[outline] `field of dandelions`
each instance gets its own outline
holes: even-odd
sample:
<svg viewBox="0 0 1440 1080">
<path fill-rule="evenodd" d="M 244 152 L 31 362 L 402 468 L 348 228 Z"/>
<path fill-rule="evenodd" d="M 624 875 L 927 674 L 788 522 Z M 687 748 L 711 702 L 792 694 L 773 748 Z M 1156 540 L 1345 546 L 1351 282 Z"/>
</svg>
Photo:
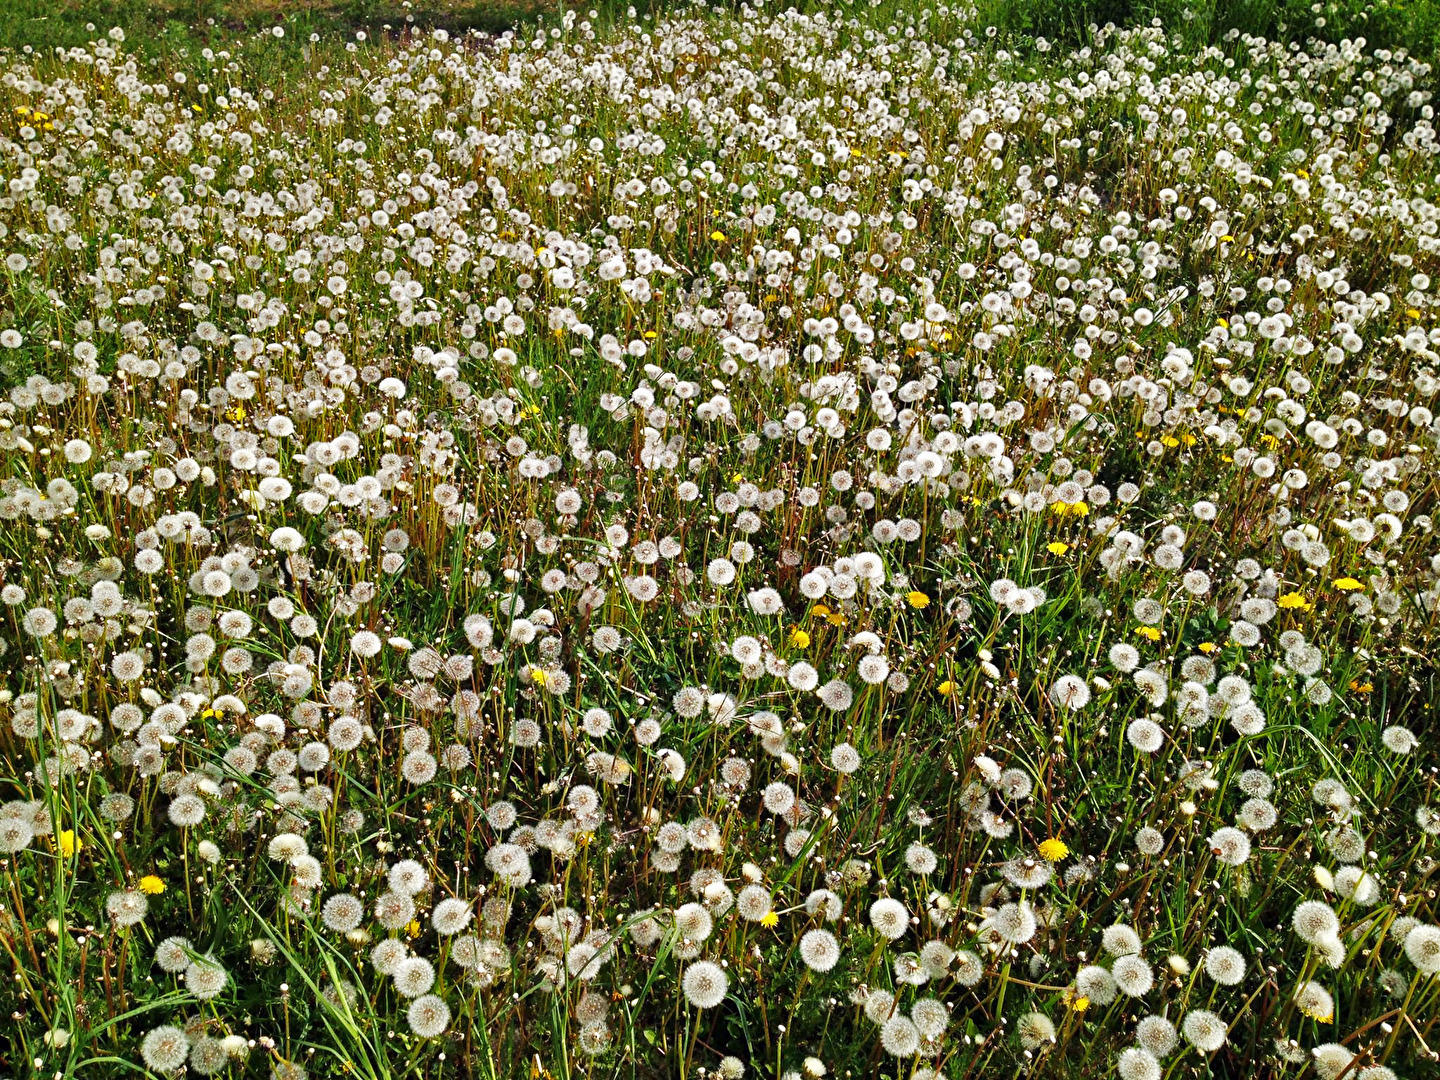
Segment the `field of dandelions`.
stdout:
<svg viewBox="0 0 1440 1080">
<path fill-rule="evenodd" d="M 78 49 L 0 53 L 0 382 L 0 1066 L 8 1076 L 633 1078 L 1424 1077 L 1440 1062 L 1437 735 L 1440 219 L 1431 67 L 1401 51 L 1225 34 L 1205 48 L 1157 26 L 1095 32 L 1086 48 L 1003 43 L 963 6 L 809 13 L 694 9 L 609 25 L 583 12 L 495 39 L 420 32 L 317 49 L 278 84 L 255 74 L 278 34 L 142 61 L 115 30 Z"/>
</svg>

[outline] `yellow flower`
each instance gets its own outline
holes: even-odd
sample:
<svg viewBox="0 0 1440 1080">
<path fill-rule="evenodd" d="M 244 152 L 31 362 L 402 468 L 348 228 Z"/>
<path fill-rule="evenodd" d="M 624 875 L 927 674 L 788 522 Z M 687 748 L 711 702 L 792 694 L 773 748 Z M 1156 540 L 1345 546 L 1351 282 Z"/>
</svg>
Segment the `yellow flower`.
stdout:
<svg viewBox="0 0 1440 1080">
<path fill-rule="evenodd" d="M 1346 576 L 1338 579 L 1332 583 L 1337 590 L 1348 591 L 1363 589 L 1364 585 L 1355 578 Z"/>
<path fill-rule="evenodd" d="M 1279 597 L 1277 604 L 1281 609 L 1292 609 L 1309 610 L 1313 607 L 1299 591 L 1293 591 Z"/>
<path fill-rule="evenodd" d="M 745 477 L 744 477 L 743 473 L 736 472 L 731 477 L 731 482 L 738 484 L 744 482 Z"/>
<path fill-rule="evenodd" d="M 830 615 L 830 610 L 826 604 L 816 604 L 812 609 L 812 617 L 822 617 Z"/>
<path fill-rule="evenodd" d="M 946 680 L 937 685 L 937 692 L 944 696 L 949 696 L 955 691 L 955 685 L 951 680 Z"/>
<path fill-rule="evenodd" d="M 412 938 L 418 937 L 422 931 L 421 923 L 417 920 L 412 920 L 407 925 L 405 929 L 408 936 Z"/>
<path fill-rule="evenodd" d="M 1090 1004 L 1088 997 L 1082 996 L 1077 996 L 1070 1001 L 1070 1008 L 1077 1013 L 1084 1013 Z"/>
<path fill-rule="evenodd" d="M 710 235 L 710 240 L 717 242 L 722 242 L 726 240 L 725 234 L 719 230 L 715 230 Z"/>
<path fill-rule="evenodd" d="M 74 856 L 78 851 L 83 849 L 84 845 L 73 830 L 60 830 L 57 835 L 58 846 L 62 855 L 68 858 Z"/>
<path fill-rule="evenodd" d="M 166 888 L 165 882 L 159 877 L 155 875 L 146 875 L 140 879 L 138 883 L 140 890 L 144 893 L 151 895 L 157 895 L 163 893 Z"/>
<path fill-rule="evenodd" d="M 1073 503 L 1069 504 L 1068 511 L 1071 515 L 1081 517 L 1088 516 L 1089 510 L 1088 504 L 1083 501 Z"/>
<path fill-rule="evenodd" d="M 847 619 L 841 614 L 837 612 L 827 615 L 827 621 L 830 625 L 838 627 L 846 625 Z"/>
<path fill-rule="evenodd" d="M 542 687 L 546 685 L 547 677 L 544 670 L 536 668 L 531 670 L 530 675 L 532 681 L 536 684 Z"/>
<path fill-rule="evenodd" d="M 792 630 L 789 636 L 790 645 L 803 649 L 809 646 L 811 640 L 809 634 L 803 630 L 797 627 Z"/>
<path fill-rule="evenodd" d="M 1056 541 L 1047 545 L 1047 551 L 1056 556 L 1063 556 L 1069 549 L 1069 545 L 1063 542 Z"/>
<path fill-rule="evenodd" d="M 759 920 L 762 926 L 768 928 L 772 928 L 779 924 L 779 916 L 773 911 L 769 911 Z"/>
<path fill-rule="evenodd" d="M 1151 642 L 1158 642 L 1161 636 L 1161 632 L 1158 628 L 1150 626 L 1142 626 L 1137 629 L 1137 633 Z"/>
<path fill-rule="evenodd" d="M 1349 689 L 1359 694 L 1367 694 L 1373 692 L 1373 684 L 1369 681 L 1362 683 L 1352 680 L 1349 684 Z"/>
<path fill-rule="evenodd" d="M 1221 317 L 1217 319 L 1217 323 L 1220 327 L 1228 329 L 1229 327 L 1229 323 L 1225 318 Z"/>
<path fill-rule="evenodd" d="M 1213 642 L 1207 641 L 1199 644 L 1198 647 L 1202 653 L 1211 653 L 1217 650 L 1218 646 Z"/>
<path fill-rule="evenodd" d="M 1172 436 L 1166 435 L 1161 437 L 1160 441 L 1162 445 L 1168 448 L 1173 448 L 1179 445 L 1179 440 Z"/>
<path fill-rule="evenodd" d="M 1233 234 L 1226 234 L 1221 237 L 1221 242 L 1234 242 L 1235 238 Z"/>
<path fill-rule="evenodd" d="M 1406 312 L 1407 316 L 1413 319 L 1418 319 L 1422 317 L 1422 313 L 1417 309 L 1413 308 L 1409 308 Z"/>
<path fill-rule="evenodd" d="M 246 411 L 243 405 L 237 404 L 233 409 L 226 413 L 226 417 L 236 422 L 243 421 L 246 415 Z"/>
<path fill-rule="evenodd" d="M 928 606 L 930 601 L 927 595 L 919 591 L 910 591 L 907 595 L 906 600 L 911 607 L 917 609 L 922 609 Z"/>
<path fill-rule="evenodd" d="M 1050 838 L 1040 843 L 1038 847 L 1039 854 L 1048 862 L 1057 862 L 1069 855 L 1069 848 L 1064 842 L 1056 838 Z"/>
</svg>

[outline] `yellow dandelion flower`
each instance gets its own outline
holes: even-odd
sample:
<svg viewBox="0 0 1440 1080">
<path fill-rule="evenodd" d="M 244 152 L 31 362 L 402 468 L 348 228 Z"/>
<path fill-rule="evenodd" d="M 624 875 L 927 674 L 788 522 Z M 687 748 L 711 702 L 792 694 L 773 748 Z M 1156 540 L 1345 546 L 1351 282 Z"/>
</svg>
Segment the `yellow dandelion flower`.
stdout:
<svg viewBox="0 0 1440 1080">
<path fill-rule="evenodd" d="M 163 893 L 166 888 L 165 882 L 159 877 L 153 874 L 144 876 L 138 882 L 139 889 L 144 893 L 151 895 L 157 895 Z"/>
<path fill-rule="evenodd" d="M 417 920 L 413 920 L 407 924 L 405 930 L 406 934 L 412 939 L 418 937 L 422 931 L 422 924 Z"/>
<path fill-rule="evenodd" d="M 832 613 L 827 616 L 827 621 L 830 625 L 838 627 L 846 625 L 847 621 L 843 614 L 838 613 Z"/>
<path fill-rule="evenodd" d="M 918 609 L 922 609 L 928 606 L 930 602 L 929 598 L 925 593 L 918 591 L 910 591 L 906 597 L 907 603 L 913 608 Z"/>
<path fill-rule="evenodd" d="M 812 609 L 812 617 L 824 617 L 830 615 L 830 610 L 828 606 L 824 604 L 816 604 Z"/>
<path fill-rule="evenodd" d="M 949 696 L 955 691 L 955 684 L 949 680 L 944 680 L 937 687 L 937 692 L 943 696 Z"/>
<path fill-rule="evenodd" d="M 1313 607 L 1299 591 L 1292 591 L 1279 597 L 1276 604 L 1282 609 L 1290 609 L 1309 610 Z"/>
<path fill-rule="evenodd" d="M 724 242 L 726 238 L 725 234 L 719 230 L 715 230 L 710 235 L 710 240 L 717 242 Z"/>
<path fill-rule="evenodd" d="M 1056 556 L 1063 556 L 1069 549 L 1069 545 L 1063 542 L 1056 541 L 1047 545 L 1047 551 Z"/>
<path fill-rule="evenodd" d="M 541 669 L 533 669 L 530 673 L 530 677 L 533 682 L 542 687 L 546 685 L 547 680 L 547 676 L 545 671 Z"/>
<path fill-rule="evenodd" d="M 1159 641 L 1161 636 L 1161 632 L 1158 628 L 1149 626 L 1142 626 L 1137 629 L 1138 634 L 1153 643 Z"/>
<path fill-rule="evenodd" d="M 1198 647 L 1202 653 L 1210 653 L 1214 652 L 1218 649 L 1218 645 L 1215 642 L 1207 641 L 1199 644 Z"/>
<path fill-rule="evenodd" d="M 1049 838 L 1039 844 L 1038 849 L 1040 855 L 1048 862 L 1057 862 L 1066 857 L 1070 850 L 1064 842 L 1056 838 Z"/>
<path fill-rule="evenodd" d="M 789 641 L 792 646 L 803 649 L 809 646 L 811 639 L 809 633 L 797 627 L 791 630 L 789 637 Z"/>
<path fill-rule="evenodd" d="M 772 928 L 778 925 L 779 921 L 779 915 L 773 911 L 769 911 L 759 920 L 762 926 L 768 928 Z"/>
<path fill-rule="evenodd" d="M 1352 577 L 1346 576 L 1338 579 L 1333 582 L 1333 586 L 1338 590 L 1345 591 L 1350 591 L 1363 589 L 1364 585 L 1358 580 Z"/>
<path fill-rule="evenodd" d="M 57 845 L 62 855 L 67 858 L 73 856 L 84 847 L 83 841 L 79 839 L 73 830 L 60 830 L 57 834 Z"/>
</svg>

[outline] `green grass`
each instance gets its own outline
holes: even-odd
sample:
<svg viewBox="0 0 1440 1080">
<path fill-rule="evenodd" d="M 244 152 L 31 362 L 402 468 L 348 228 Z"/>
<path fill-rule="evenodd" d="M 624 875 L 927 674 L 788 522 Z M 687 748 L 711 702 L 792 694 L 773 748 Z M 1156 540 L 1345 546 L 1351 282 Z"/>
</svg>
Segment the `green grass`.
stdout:
<svg viewBox="0 0 1440 1080">
<path fill-rule="evenodd" d="M 1156 18 L 1171 32 L 1178 32 L 1191 48 L 1219 42 L 1232 32 L 1301 43 L 1312 39 L 1333 44 L 1363 38 L 1370 49 L 1406 50 L 1434 65 L 1440 57 L 1440 6 L 1432 0 L 1327 0 L 1321 4 L 1300 0 L 1052 0 L 1020 4 L 997 3 L 989 0 L 980 4 L 980 21 L 996 26 L 1007 33 L 1071 44 L 1088 40 L 1092 27 L 1110 24 L 1122 27 L 1146 25 Z"/>
<path fill-rule="evenodd" d="M 408 29 L 442 27 L 454 32 L 473 30 L 492 34 L 559 14 L 561 7 L 550 0 L 492 0 L 480 3 L 446 0 L 430 3 L 390 3 L 385 0 L 338 0 L 296 4 L 287 0 L 196 0 L 192 3 L 161 0 L 60 0 L 49 7 L 8 0 L 0 5 L 0 41 L 16 51 L 43 51 L 80 46 L 117 25 L 126 31 L 133 49 L 143 54 L 160 55 L 234 42 L 237 37 L 282 25 L 298 52 L 314 33 L 326 40 L 349 37 L 356 31 L 401 33 Z"/>
</svg>

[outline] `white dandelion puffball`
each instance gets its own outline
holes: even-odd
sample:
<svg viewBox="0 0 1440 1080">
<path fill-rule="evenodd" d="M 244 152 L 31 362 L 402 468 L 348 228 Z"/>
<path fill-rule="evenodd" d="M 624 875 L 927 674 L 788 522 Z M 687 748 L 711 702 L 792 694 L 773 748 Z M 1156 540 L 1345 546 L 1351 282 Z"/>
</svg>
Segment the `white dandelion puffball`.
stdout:
<svg viewBox="0 0 1440 1080">
<path fill-rule="evenodd" d="M 904 936 L 909 926 L 909 913 L 904 904 L 894 898 L 882 898 L 875 901 L 869 909 L 869 916 L 872 926 L 883 936 L 891 940 L 896 940 Z"/>
<path fill-rule="evenodd" d="M 809 968 L 818 972 L 826 972 L 832 969 L 839 960 L 841 953 L 837 939 L 830 932 L 823 929 L 811 929 L 802 936 L 799 947 L 802 959 Z"/>
<path fill-rule="evenodd" d="M 682 989 L 686 999 L 694 1007 L 700 1009 L 712 1008 L 719 1005 L 724 999 L 728 991 L 728 977 L 719 965 L 709 961 L 696 961 L 687 967 L 682 978 Z"/>
</svg>

